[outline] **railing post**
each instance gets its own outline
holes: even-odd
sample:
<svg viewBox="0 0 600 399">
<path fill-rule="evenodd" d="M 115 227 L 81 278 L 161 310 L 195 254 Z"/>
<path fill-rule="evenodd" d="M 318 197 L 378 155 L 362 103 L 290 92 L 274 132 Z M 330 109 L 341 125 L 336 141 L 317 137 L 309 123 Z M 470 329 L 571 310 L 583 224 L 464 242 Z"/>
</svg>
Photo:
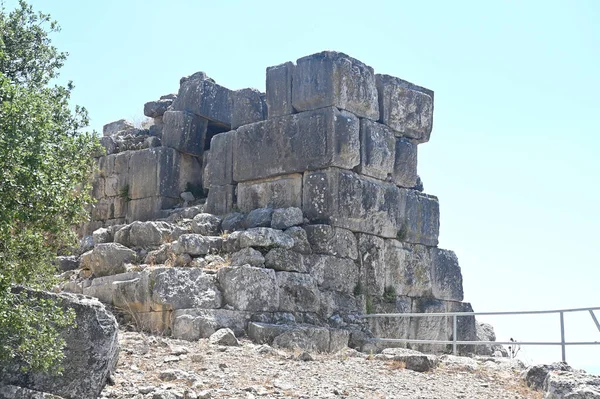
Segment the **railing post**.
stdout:
<svg viewBox="0 0 600 399">
<path fill-rule="evenodd" d="M 589 310 L 589 314 L 590 313 L 593 320 L 598 330 L 600 331 L 600 324 L 597 319 L 593 311 L 594 310 Z"/>
<path fill-rule="evenodd" d="M 564 312 L 560 311 L 560 318 L 561 336 L 561 340 L 562 358 L 562 362 L 566 362 L 565 340 L 564 318 Z"/>
<path fill-rule="evenodd" d="M 455 313 L 453 316 L 453 355 L 457 355 L 457 342 L 456 344 L 457 338 L 457 316 Z"/>
</svg>

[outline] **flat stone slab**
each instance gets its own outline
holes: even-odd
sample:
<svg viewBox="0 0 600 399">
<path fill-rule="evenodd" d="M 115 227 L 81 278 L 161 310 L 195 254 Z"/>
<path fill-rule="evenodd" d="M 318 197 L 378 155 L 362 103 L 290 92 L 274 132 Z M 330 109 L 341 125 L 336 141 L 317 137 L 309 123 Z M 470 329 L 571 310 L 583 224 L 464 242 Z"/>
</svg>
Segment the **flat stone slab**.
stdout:
<svg viewBox="0 0 600 399">
<path fill-rule="evenodd" d="M 243 126 L 237 129 L 233 145 L 234 153 L 233 179 L 238 182 L 254 180 L 281 175 L 325 168 L 330 166 L 351 169 L 360 163 L 359 120 L 355 115 L 345 111 L 341 111 L 334 107 L 329 107 L 318 110 L 291 115 Z"/>
<path fill-rule="evenodd" d="M 258 180 L 244 182 L 237 184 L 237 206 L 240 211 L 245 212 L 249 212 L 258 208 L 269 207 L 274 208 L 301 207 L 302 195 L 302 174 L 292 174 Z"/>
</svg>

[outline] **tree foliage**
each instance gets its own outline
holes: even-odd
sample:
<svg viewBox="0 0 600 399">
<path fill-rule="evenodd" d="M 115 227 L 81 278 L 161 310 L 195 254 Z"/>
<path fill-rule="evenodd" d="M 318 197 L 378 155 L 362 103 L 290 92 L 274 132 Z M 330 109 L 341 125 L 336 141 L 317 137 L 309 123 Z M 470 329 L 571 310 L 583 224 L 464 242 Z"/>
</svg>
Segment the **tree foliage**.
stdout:
<svg viewBox="0 0 600 399">
<path fill-rule="evenodd" d="M 49 84 L 57 75 L 67 55 L 51 45 L 50 34 L 59 30 L 58 25 L 46 14 L 34 12 L 31 7 L 21 0 L 18 7 L 10 13 L 0 9 L 0 374 L 3 362 L 16 361 L 26 368 L 45 371 L 60 370 L 57 364 L 62 357 L 63 342 L 59 337 L 59 330 L 73 320 L 73 312 L 61 312 L 59 307 L 51 302 L 35 300 L 14 289 L 16 284 L 39 289 L 48 289 L 52 286 L 55 269 L 52 262 L 58 251 L 76 244 L 74 226 L 87 218 L 86 205 L 91 201 L 89 181 L 93 165 L 93 154 L 98 151 L 98 141 L 94 135 L 79 132 L 88 122 L 86 109 L 80 107 L 70 108 L 69 101 L 73 87 L 70 82 L 66 87 Z"/>
</svg>

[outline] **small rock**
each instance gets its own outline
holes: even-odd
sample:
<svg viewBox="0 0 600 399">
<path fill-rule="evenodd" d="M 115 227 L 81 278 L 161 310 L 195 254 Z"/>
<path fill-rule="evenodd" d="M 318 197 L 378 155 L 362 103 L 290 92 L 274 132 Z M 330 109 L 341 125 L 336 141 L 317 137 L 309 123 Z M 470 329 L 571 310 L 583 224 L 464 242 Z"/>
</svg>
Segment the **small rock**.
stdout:
<svg viewBox="0 0 600 399">
<path fill-rule="evenodd" d="M 267 227 L 271 227 L 272 216 L 274 212 L 272 208 L 261 208 L 252 210 L 246 217 L 245 220 L 245 224 L 246 228 Z"/>
<path fill-rule="evenodd" d="M 176 356 L 168 356 L 163 359 L 163 363 L 168 363 L 177 362 L 181 360 L 180 357 Z"/>
<path fill-rule="evenodd" d="M 189 202 L 193 202 L 195 199 L 194 195 L 190 192 L 182 192 L 180 195 L 181 199 L 189 203 Z"/>
<path fill-rule="evenodd" d="M 209 341 L 212 344 L 222 345 L 229 346 L 239 346 L 240 344 L 232 330 L 228 328 L 223 328 L 218 330 L 210 336 Z"/>
<path fill-rule="evenodd" d="M 190 353 L 189 352 L 189 351 L 186 347 L 182 346 L 172 346 L 171 349 L 171 355 L 176 356 L 186 354 Z"/>
<path fill-rule="evenodd" d="M 297 356 L 296 359 L 296 360 L 303 361 L 312 361 L 315 359 L 307 352 L 303 352 Z"/>
<path fill-rule="evenodd" d="M 200 234 L 207 236 L 212 236 L 220 234 L 221 220 L 222 219 L 217 216 L 207 213 L 201 213 L 193 217 L 192 223 L 192 228 L 195 233 Z"/>
<path fill-rule="evenodd" d="M 197 395 L 198 399 L 208 399 L 212 397 L 212 393 L 211 392 L 207 390 L 204 390 L 197 393 Z"/>
<path fill-rule="evenodd" d="M 138 388 L 138 392 L 142 394 L 147 394 L 153 392 L 155 389 L 155 387 L 151 386 L 143 386 Z"/>
<path fill-rule="evenodd" d="M 241 266 L 245 264 L 248 264 L 255 267 L 264 267 L 265 257 L 258 251 L 250 247 L 241 249 L 240 251 L 233 253 L 231 259 L 231 266 Z"/>
</svg>

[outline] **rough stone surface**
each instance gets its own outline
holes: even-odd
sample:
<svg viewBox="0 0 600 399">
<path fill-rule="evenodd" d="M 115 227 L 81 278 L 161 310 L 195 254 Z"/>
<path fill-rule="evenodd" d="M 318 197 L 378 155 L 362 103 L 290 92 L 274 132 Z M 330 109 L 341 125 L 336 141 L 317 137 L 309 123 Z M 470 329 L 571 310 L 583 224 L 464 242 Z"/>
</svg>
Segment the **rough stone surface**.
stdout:
<svg viewBox="0 0 600 399">
<path fill-rule="evenodd" d="M 311 246 L 313 253 L 324 254 L 353 259 L 358 259 L 357 241 L 351 231 L 345 229 L 333 227 L 325 224 L 306 225 L 304 228 L 306 232 L 308 240 Z"/>
<path fill-rule="evenodd" d="M 291 250 L 304 254 L 309 254 L 313 252 L 308 241 L 307 235 L 305 230 L 302 227 L 296 226 L 285 230 L 285 234 L 289 235 L 294 240 L 294 244 Z"/>
<path fill-rule="evenodd" d="M 220 217 L 207 213 L 201 213 L 193 217 L 191 226 L 194 233 L 210 236 L 218 235 L 220 233 L 221 219 Z"/>
<path fill-rule="evenodd" d="M 64 272 L 67 271 L 74 270 L 78 268 L 79 268 L 79 262 L 77 257 L 75 256 L 58 256 L 55 261 L 56 264 L 59 270 Z"/>
<path fill-rule="evenodd" d="M 532 388 L 537 390 L 541 390 L 544 386 L 544 382 L 548 376 L 551 372 L 556 371 L 572 372 L 574 371 L 568 364 L 561 362 L 556 362 L 556 363 L 531 366 L 524 371 L 523 377 L 527 385 Z"/>
<path fill-rule="evenodd" d="M 357 234 L 358 242 L 360 277 L 360 285 L 362 294 L 380 297 L 383 296 L 386 288 L 386 270 L 385 247 L 385 240 L 379 237 L 371 235 L 359 233 Z"/>
<path fill-rule="evenodd" d="M 392 357 L 392 360 L 401 361 L 405 363 L 407 369 L 419 372 L 426 372 L 431 370 L 437 366 L 438 360 L 436 356 L 424 354 L 420 352 L 408 349 L 400 348 L 387 348 L 389 349 L 384 349 L 382 353 Z"/>
<path fill-rule="evenodd" d="M 271 224 L 273 212 L 273 208 L 259 208 L 253 210 L 248 213 L 244 222 L 246 228 L 267 227 L 271 227 Z"/>
<path fill-rule="evenodd" d="M 268 67 L 266 71 L 266 101 L 268 118 L 292 114 L 294 111 L 292 105 L 292 80 L 294 65 L 291 61 L 276 66 Z"/>
<path fill-rule="evenodd" d="M 432 291 L 434 298 L 458 301 L 463 301 L 463 282 L 461 270 L 458 263 L 458 259 L 455 253 L 451 251 L 437 248 L 432 248 L 430 252 L 431 254 L 431 269 Z"/>
<path fill-rule="evenodd" d="M 121 131 L 135 128 L 132 122 L 124 119 L 120 119 L 120 120 L 109 123 L 103 126 L 103 136 L 111 136 Z"/>
<path fill-rule="evenodd" d="M 393 131 L 385 125 L 366 119 L 361 119 L 360 124 L 361 158 L 361 162 L 357 169 L 359 173 L 386 181 L 391 181 L 394 169 L 396 144 L 396 140 Z"/>
<path fill-rule="evenodd" d="M 257 268 L 249 266 L 242 266 L 240 267 L 224 267 L 218 270 L 217 277 L 226 303 L 232 306 L 235 310 L 250 311 L 276 311 L 279 306 L 279 291 L 274 270 L 262 268 Z"/>
<path fill-rule="evenodd" d="M 170 99 L 160 99 L 160 100 L 148 102 L 144 104 L 144 115 L 151 118 L 157 118 L 162 117 L 174 100 Z"/>
<path fill-rule="evenodd" d="M 240 344 L 232 330 L 228 328 L 223 328 L 218 330 L 209 337 L 209 341 L 211 344 L 229 346 L 239 346 Z"/>
<path fill-rule="evenodd" d="M 220 237 L 210 237 L 199 234 L 182 234 L 177 241 L 172 244 L 172 250 L 177 254 L 186 253 L 192 255 L 204 255 L 208 254 L 212 251 L 218 251 L 222 246 L 223 239 Z"/>
<path fill-rule="evenodd" d="M 204 172 L 204 177 L 203 179 L 204 187 L 209 188 L 220 185 L 233 184 L 233 140 L 235 133 L 234 131 L 224 132 L 213 136 L 210 142 L 210 151 L 206 152 L 204 156 L 208 158 Z"/>
<path fill-rule="evenodd" d="M 231 232 L 244 229 L 244 222 L 246 215 L 242 213 L 237 212 L 233 212 L 225 216 L 222 221 L 221 227 L 224 232 Z"/>
<path fill-rule="evenodd" d="M 163 120 L 164 124 L 162 136 L 162 142 L 164 146 L 173 148 L 181 152 L 197 156 L 203 155 L 208 124 L 208 120 L 188 112 L 180 111 L 168 111 L 164 113 Z"/>
<path fill-rule="evenodd" d="M 265 261 L 265 257 L 258 251 L 250 247 L 246 247 L 232 254 L 231 259 L 231 266 L 242 266 L 246 264 L 256 267 L 264 267 Z"/>
<path fill-rule="evenodd" d="M 376 74 L 377 90 L 379 95 L 380 121 L 393 129 L 400 134 L 413 139 L 420 143 L 429 141 L 433 123 L 433 92 L 429 90 L 392 76 Z"/>
<path fill-rule="evenodd" d="M 218 330 L 222 328 L 228 328 L 234 331 L 235 335 L 243 335 L 250 317 L 250 313 L 223 309 L 183 309 L 174 311 L 173 318 L 173 337 L 176 338 L 191 341 L 209 337 Z"/>
<path fill-rule="evenodd" d="M 112 241 L 112 238 L 109 230 L 105 228 L 101 228 L 96 230 L 92 233 L 92 234 L 94 245 L 96 245 L 102 243 L 107 243 Z"/>
<path fill-rule="evenodd" d="M 282 248 L 273 248 L 264 257 L 266 267 L 276 270 L 283 271 L 303 273 L 307 273 L 307 269 L 304 263 L 304 258 L 302 254 L 294 251 Z"/>
<path fill-rule="evenodd" d="M 129 244 L 132 246 L 142 248 L 155 247 L 170 241 L 173 228 L 169 223 L 163 222 L 141 222 L 137 221 L 130 224 L 129 237 Z"/>
<path fill-rule="evenodd" d="M 417 189 L 420 185 L 420 180 L 417 171 L 417 145 L 408 139 L 404 138 L 395 138 L 395 155 L 392 175 L 391 176 L 393 182 L 400 187 L 413 188 Z"/>
<path fill-rule="evenodd" d="M 313 277 L 307 274 L 281 271 L 276 273 L 276 277 L 279 288 L 279 310 L 287 312 L 318 312 L 320 304 L 320 294 L 316 282 Z"/>
<path fill-rule="evenodd" d="M 372 68 L 359 61 L 341 53 L 330 51 L 326 51 L 298 59 L 293 75 L 292 106 L 299 111 L 307 111 L 332 106 L 349 111 L 359 116 L 375 120 L 379 120 L 379 104 L 374 72 Z"/>
<path fill-rule="evenodd" d="M 385 283 L 385 287 L 393 287 L 394 291 L 399 295 L 405 295 L 415 297 L 429 297 L 432 295 L 431 258 L 428 248 L 421 245 L 416 245 L 404 243 L 394 239 L 386 240 L 385 247 L 385 262 L 386 266 Z"/>
<path fill-rule="evenodd" d="M 135 261 L 137 256 L 136 252 L 118 243 L 106 243 L 96 245 L 94 249 L 90 252 L 88 252 L 81 257 L 81 265 L 83 268 L 91 270 L 96 277 L 106 276 L 121 273 L 125 271 L 125 264 L 130 263 Z"/>
<path fill-rule="evenodd" d="M 253 228 L 243 231 L 239 234 L 239 245 L 241 248 L 252 247 L 262 247 L 271 248 L 278 247 L 286 249 L 291 249 L 294 245 L 294 239 L 280 230 L 262 227 Z"/>
<path fill-rule="evenodd" d="M 245 182 L 238 184 L 237 201 L 237 207 L 243 212 L 249 212 L 254 209 L 267 207 L 274 208 L 300 207 L 302 199 L 302 174 L 291 174 L 278 177 Z"/>
<path fill-rule="evenodd" d="M 264 120 L 267 114 L 265 99 L 264 94 L 255 89 L 247 88 L 239 90 L 233 92 L 233 106 L 232 113 L 231 128 L 235 129 L 240 126 Z"/>
<path fill-rule="evenodd" d="M 42 299 L 55 299 L 64 310 L 72 308 L 76 315 L 75 322 L 79 328 L 68 328 L 61 333 L 61 337 L 66 341 L 64 368 L 64 373 L 60 376 L 49 375 L 42 373 L 22 372 L 17 363 L 0 364 L 0 379 L 2 383 L 53 394 L 69 399 L 96 399 L 100 393 L 117 364 L 119 347 L 118 338 L 118 326 L 115 319 L 100 302 L 94 299 L 71 294 L 62 294 L 58 295 L 42 292 L 30 292 L 29 295 L 33 295 Z"/>
<path fill-rule="evenodd" d="M 310 273 L 316 280 L 320 288 L 335 291 L 349 293 L 353 292 L 358 282 L 358 268 L 353 260 L 349 259 L 326 255 L 306 255 L 304 259 L 305 264 L 308 268 Z"/>
<path fill-rule="evenodd" d="M 399 230 L 399 238 L 403 241 L 430 246 L 437 246 L 438 242 L 440 218 L 439 211 L 439 203 L 437 197 L 429 195 L 413 190 L 406 190 L 402 189 L 401 192 L 405 194 L 406 198 L 405 213 L 398 215 L 399 219 L 397 223 Z"/>
<path fill-rule="evenodd" d="M 240 182 L 293 173 L 325 168 L 331 166 L 350 169 L 360 164 L 359 120 L 356 115 L 330 107 L 308 112 L 267 120 L 238 128 L 234 140 L 234 163 L 233 174 L 234 180 Z"/>
<path fill-rule="evenodd" d="M 172 310 L 192 308 L 220 308 L 222 303 L 221 293 L 216 284 L 215 276 L 206 274 L 201 269 L 193 268 L 163 268 L 155 271 L 153 275 L 152 299 L 154 304 L 159 305 L 153 310 Z"/>
<path fill-rule="evenodd" d="M 213 186 L 209 189 L 205 211 L 212 214 L 219 215 L 224 215 L 230 213 L 233 209 L 235 205 L 235 193 L 236 185 L 219 185 L 217 186 Z"/>
<path fill-rule="evenodd" d="M 583 372 L 566 372 L 554 371 L 550 372 L 544 383 L 545 399 L 574 399 L 578 398 L 585 399 L 600 399 L 600 376 L 592 375 Z"/>
<path fill-rule="evenodd" d="M 274 210 L 273 213 L 271 223 L 271 227 L 275 229 L 284 230 L 294 226 L 300 225 L 304 222 L 302 210 L 297 207 L 289 207 L 287 208 L 279 208 Z"/>
</svg>

